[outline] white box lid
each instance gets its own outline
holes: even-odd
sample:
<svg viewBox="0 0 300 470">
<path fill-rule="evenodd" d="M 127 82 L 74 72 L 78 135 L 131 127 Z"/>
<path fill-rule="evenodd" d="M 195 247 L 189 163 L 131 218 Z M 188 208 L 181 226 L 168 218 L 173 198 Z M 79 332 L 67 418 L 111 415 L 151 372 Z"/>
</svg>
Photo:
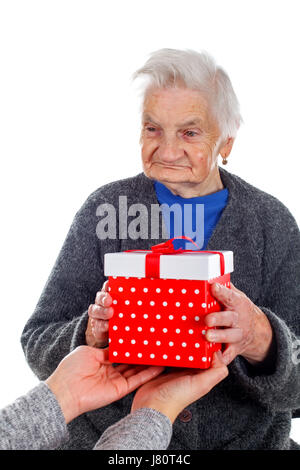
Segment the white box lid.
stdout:
<svg viewBox="0 0 300 470">
<path fill-rule="evenodd" d="M 162 255 L 160 257 L 160 278 L 165 279 L 181 279 L 208 280 L 221 276 L 220 267 L 220 256 L 217 254 L 208 253 L 204 251 L 194 251 L 196 252 Z M 104 255 L 104 272 L 105 276 L 138 277 L 145 278 L 145 259 L 148 252 L 139 252 L 126 252 L 108 253 Z M 225 267 L 224 274 L 233 272 L 233 251 L 225 251 L 217 250 L 224 255 L 224 261 Z"/>
</svg>

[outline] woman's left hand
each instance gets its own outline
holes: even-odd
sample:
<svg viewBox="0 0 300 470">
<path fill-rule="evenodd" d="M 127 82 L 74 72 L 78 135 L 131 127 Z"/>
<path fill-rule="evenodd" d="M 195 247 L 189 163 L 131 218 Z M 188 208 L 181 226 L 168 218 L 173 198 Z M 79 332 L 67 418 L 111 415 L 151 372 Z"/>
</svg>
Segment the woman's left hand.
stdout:
<svg viewBox="0 0 300 470">
<path fill-rule="evenodd" d="M 225 328 L 208 330 L 206 336 L 208 341 L 224 343 L 229 343 L 223 353 L 223 360 L 227 365 L 234 360 L 236 356 L 240 355 L 253 365 L 262 362 L 266 357 L 268 353 L 272 342 L 273 334 L 272 328 L 266 315 L 241 291 L 235 288 L 233 284 L 228 288 L 217 283 L 212 283 L 212 294 L 224 307 L 223 311 L 208 314 L 205 318 L 206 325 L 210 327 Z"/>
</svg>

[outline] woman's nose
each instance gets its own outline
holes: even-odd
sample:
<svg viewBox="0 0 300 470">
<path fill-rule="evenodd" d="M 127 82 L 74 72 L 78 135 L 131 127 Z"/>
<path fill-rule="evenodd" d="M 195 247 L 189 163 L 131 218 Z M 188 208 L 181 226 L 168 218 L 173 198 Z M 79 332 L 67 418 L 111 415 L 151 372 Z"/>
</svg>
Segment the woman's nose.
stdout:
<svg viewBox="0 0 300 470">
<path fill-rule="evenodd" d="M 179 159 L 184 155 L 184 152 L 180 144 L 177 140 L 173 139 L 175 140 L 165 140 L 161 142 L 158 151 L 159 157 L 162 162 L 170 163 L 175 162 Z"/>
</svg>

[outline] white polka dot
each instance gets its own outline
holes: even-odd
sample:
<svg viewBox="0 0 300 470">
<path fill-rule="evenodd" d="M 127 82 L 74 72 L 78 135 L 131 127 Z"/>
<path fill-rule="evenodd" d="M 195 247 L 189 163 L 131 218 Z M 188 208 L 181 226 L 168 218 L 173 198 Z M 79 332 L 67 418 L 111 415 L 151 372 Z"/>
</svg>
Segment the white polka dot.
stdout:
<svg viewBox="0 0 300 470">
<path fill-rule="evenodd" d="M 163 359 L 167 359 L 168 357 L 165 353 L 163 356 Z"/>
<path fill-rule="evenodd" d="M 111 287 L 108 287 L 108 291 L 111 291 Z"/>
<path fill-rule="evenodd" d="M 111 338 L 109 338 L 108 342 L 110 343 L 111 342 Z"/>
<path fill-rule="evenodd" d="M 152 352 L 152 354 L 150 354 L 150 358 L 155 358 L 155 356 Z"/>
<path fill-rule="evenodd" d="M 131 342 L 131 344 L 135 344 L 136 342 L 136 340 L 132 339 Z"/>
<path fill-rule="evenodd" d="M 171 287 L 169 290 L 169 293 L 173 293 L 174 291 Z"/>
<path fill-rule="evenodd" d="M 176 355 L 176 360 L 180 360 L 180 356 L 178 355 Z"/>
<path fill-rule="evenodd" d="M 137 355 L 140 359 L 142 357 L 142 353 L 138 353 Z"/>
<path fill-rule="evenodd" d="M 182 289 L 181 291 L 184 295 L 186 293 L 186 289 Z"/>
<path fill-rule="evenodd" d="M 206 330 L 202 330 L 202 334 L 205 335 L 206 334 Z"/>
<path fill-rule="evenodd" d="M 166 333 L 168 331 L 167 328 L 163 328 L 163 332 Z"/>
<path fill-rule="evenodd" d="M 131 292 L 135 292 L 136 289 L 133 287 L 129 290 L 131 290 Z"/>
<path fill-rule="evenodd" d="M 188 318 L 185 316 L 180 317 L 183 319 L 181 320 L 186 320 Z"/>
<path fill-rule="evenodd" d="M 137 303 L 138 305 L 142 305 L 142 301 L 140 299 Z"/>
<path fill-rule="evenodd" d="M 119 317 L 122 318 L 123 317 L 123 313 L 119 313 Z"/>
<path fill-rule="evenodd" d="M 143 316 L 146 320 L 148 318 L 148 314 L 144 314 Z"/>
<path fill-rule="evenodd" d="M 169 319 L 172 320 L 174 319 L 174 316 L 173 315 L 169 315 Z"/>
<path fill-rule="evenodd" d="M 151 332 L 154 332 L 155 330 L 154 326 L 153 328 L 152 326 L 150 329 Z"/>
<path fill-rule="evenodd" d="M 160 319 L 161 317 L 158 313 L 156 316 L 157 319 Z"/>
<path fill-rule="evenodd" d="M 200 344 L 199 343 L 195 343 L 195 347 L 198 348 L 200 347 Z"/>
<path fill-rule="evenodd" d="M 202 361 L 205 362 L 207 361 L 207 357 L 202 357 Z"/>
<path fill-rule="evenodd" d="M 117 330 L 118 328 L 115 324 L 113 327 L 113 330 Z"/>
<path fill-rule="evenodd" d="M 120 338 L 119 341 L 119 343 L 123 343 L 123 339 Z"/>
<path fill-rule="evenodd" d="M 195 294 L 199 294 L 200 291 L 197 289 L 195 289 L 194 292 Z"/>
<path fill-rule="evenodd" d="M 129 277 L 125 277 L 125 279 L 129 279 Z"/>
<path fill-rule="evenodd" d="M 156 341 L 156 345 L 159 345 L 157 346 L 161 345 L 161 342 L 160 341 Z"/>
<path fill-rule="evenodd" d="M 190 308 L 193 307 L 193 303 L 191 301 L 188 305 Z"/>
<path fill-rule="evenodd" d="M 209 356 L 209 361 L 210 363 L 211 359 Z"/>
<path fill-rule="evenodd" d="M 193 359 L 193 356 L 189 356 L 189 361 L 193 361 L 194 357 Z"/>
<path fill-rule="evenodd" d="M 129 325 L 128 327 L 127 325 L 125 328 L 126 331 L 129 331 L 130 329 Z"/>
<path fill-rule="evenodd" d="M 214 305 L 216 305 L 216 301 L 214 301 Z"/>
<path fill-rule="evenodd" d="M 206 303 L 202 303 L 202 307 L 205 308 L 206 308 L 207 304 Z"/>
<path fill-rule="evenodd" d="M 183 342 L 182 345 L 182 347 L 186 347 L 187 345 L 187 343 Z"/>
<path fill-rule="evenodd" d="M 123 287 L 119 287 L 118 289 L 121 293 L 123 291 Z"/>
<path fill-rule="evenodd" d="M 166 301 L 165 300 L 162 304 L 163 306 L 167 306 L 168 305 Z"/>
<path fill-rule="evenodd" d="M 143 290 L 146 294 L 148 292 L 148 288 L 143 288 Z"/>
<path fill-rule="evenodd" d="M 132 313 L 131 316 L 131 318 L 135 318 L 136 316 L 136 314 Z"/>
<path fill-rule="evenodd" d="M 117 356 L 118 354 L 115 350 L 113 353 L 114 356 Z"/>
<path fill-rule="evenodd" d="M 138 327 L 137 329 L 139 332 L 142 331 L 142 327 Z"/>
<path fill-rule="evenodd" d="M 156 292 L 159 293 L 161 292 L 161 289 L 160 288 L 156 288 Z"/>
<path fill-rule="evenodd" d="M 174 344 L 171 340 L 169 343 L 169 346 L 173 346 Z"/>
<path fill-rule="evenodd" d="M 177 308 L 178 307 L 180 306 L 180 302 L 176 302 L 175 304 Z"/>
<path fill-rule="evenodd" d="M 117 304 L 117 300 L 115 298 L 113 301 L 113 304 Z"/>
<path fill-rule="evenodd" d="M 125 354 L 126 357 L 129 357 L 130 355 L 129 351 L 128 353 L 127 351 Z"/>
<path fill-rule="evenodd" d="M 129 299 L 128 301 L 127 299 L 125 302 L 126 305 L 129 305 L 130 303 Z"/>
<path fill-rule="evenodd" d="M 148 344 L 148 341 L 146 340 L 145 339 L 143 343 L 146 345 Z"/>
<path fill-rule="evenodd" d="M 195 316 L 195 321 L 199 321 L 200 319 L 200 317 L 199 316 Z"/>
<path fill-rule="evenodd" d="M 113 279 L 117 279 L 117 277 L 115 276 L 113 276 Z"/>
<path fill-rule="evenodd" d="M 155 302 L 154 301 L 150 301 L 150 305 L 153 306 L 155 305 Z"/>
<path fill-rule="evenodd" d="M 194 332 L 191 328 L 189 331 L 189 334 L 193 334 Z"/>
<path fill-rule="evenodd" d="M 178 335 L 180 333 L 180 329 L 177 329 L 175 330 Z"/>
</svg>

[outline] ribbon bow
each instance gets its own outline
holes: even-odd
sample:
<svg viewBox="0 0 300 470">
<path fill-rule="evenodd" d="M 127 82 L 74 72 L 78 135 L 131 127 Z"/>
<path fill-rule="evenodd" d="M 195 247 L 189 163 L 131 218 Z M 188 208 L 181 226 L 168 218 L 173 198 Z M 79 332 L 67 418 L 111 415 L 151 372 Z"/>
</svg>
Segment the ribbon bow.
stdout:
<svg viewBox="0 0 300 470">
<path fill-rule="evenodd" d="M 200 251 L 201 253 L 205 253 L 218 254 L 220 257 L 220 276 L 224 275 L 225 271 L 225 262 L 223 253 L 216 251 L 209 251 L 201 250 L 197 244 L 190 238 L 186 236 L 178 236 L 159 244 L 151 246 L 151 250 L 145 250 L 147 251 L 145 263 L 145 278 L 160 278 L 160 255 L 176 255 L 182 253 L 193 253 L 196 251 Z M 172 242 L 176 239 L 184 239 L 189 241 L 199 248 L 196 250 L 185 250 L 181 248 L 175 249 Z M 126 250 L 130 252 L 139 251 L 146 251 L 144 250 Z"/>
</svg>

